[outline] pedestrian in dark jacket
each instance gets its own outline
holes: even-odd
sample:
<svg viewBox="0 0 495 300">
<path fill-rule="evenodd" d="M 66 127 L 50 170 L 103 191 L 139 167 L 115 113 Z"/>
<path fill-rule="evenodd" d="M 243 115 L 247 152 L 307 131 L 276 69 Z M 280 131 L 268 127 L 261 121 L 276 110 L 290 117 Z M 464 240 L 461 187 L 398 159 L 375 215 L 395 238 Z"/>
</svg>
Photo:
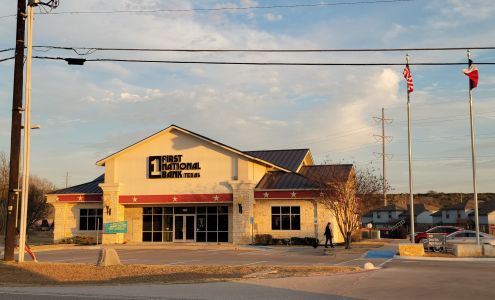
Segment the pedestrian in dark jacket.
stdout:
<svg viewBox="0 0 495 300">
<path fill-rule="evenodd" d="M 333 237 L 333 232 L 331 227 L 331 223 L 329 222 L 326 227 L 325 229 L 325 233 L 324 233 L 326 240 L 325 244 L 325 248 L 329 248 L 327 246 L 328 242 L 330 242 L 330 247 L 333 248 L 334 248 L 332 241 Z"/>
</svg>

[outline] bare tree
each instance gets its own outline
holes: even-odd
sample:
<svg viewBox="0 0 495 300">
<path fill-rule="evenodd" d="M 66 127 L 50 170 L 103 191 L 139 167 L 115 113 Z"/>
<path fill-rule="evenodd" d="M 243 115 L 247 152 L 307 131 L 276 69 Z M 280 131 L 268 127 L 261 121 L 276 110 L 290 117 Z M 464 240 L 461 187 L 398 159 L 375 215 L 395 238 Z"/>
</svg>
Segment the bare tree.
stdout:
<svg viewBox="0 0 495 300">
<path fill-rule="evenodd" d="M 32 227 L 39 221 L 44 219 L 48 217 L 50 210 L 51 206 L 46 202 L 45 194 L 55 189 L 55 185 L 48 180 L 32 175 L 34 176 L 30 176 L 29 187 L 28 205 L 27 224 L 28 228 Z"/>
<path fill-rule="evenodd" d="M 356 192 L 356 175 L 353 169 L 345 180 L 335 178 L 330 181 L 319 181 L 319 183 L 321 190 L 319 201 L 329 209 L 334 212 L 338 227 L 340 232 L 344 238 L 345 246 L 346 250 L 351 248 L 352 233 L 360 228 L 362 207 L 361 201 Z"/>
<path fill-rule="evenodd" d="M 377 174 L 376 170 L 372 167 L 367 167 L 365 168 L 360 168 L 356 169 L 356 192 L 357 196 L 361 199 L 363 207 L 363 211 L 374 208 L 377 206 L 383 206 L 382 198 L 378 198 L 378 195 L 381 195 L 383 191 L 383 178 Z M 387 182 L 387 192 L 393 189 L 391 187 Z"/>
</svg>

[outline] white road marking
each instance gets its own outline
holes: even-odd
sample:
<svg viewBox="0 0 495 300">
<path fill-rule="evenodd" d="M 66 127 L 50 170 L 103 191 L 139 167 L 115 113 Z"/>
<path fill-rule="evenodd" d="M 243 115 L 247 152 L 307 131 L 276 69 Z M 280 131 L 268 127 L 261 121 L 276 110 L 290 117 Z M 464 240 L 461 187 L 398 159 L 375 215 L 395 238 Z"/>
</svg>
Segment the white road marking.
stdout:
<svg viewBox="0 0 495 300">
<path fill-rule="evenodd" d="M 201 261 L 199 260 L 183 260 L 185 261 L 180 261 L 169 263 L 166 264 L 168 265 L 173 265 L 185 263 L 190 262 Z"/>
<path fill-rule="evenodd" d="M 268 262 L 269 261 L 256 261 L 258 262 L 247 263 L 245 264 L 241 264 L 241 266 L 245 266 L 257 264 Z"/>
</svg>

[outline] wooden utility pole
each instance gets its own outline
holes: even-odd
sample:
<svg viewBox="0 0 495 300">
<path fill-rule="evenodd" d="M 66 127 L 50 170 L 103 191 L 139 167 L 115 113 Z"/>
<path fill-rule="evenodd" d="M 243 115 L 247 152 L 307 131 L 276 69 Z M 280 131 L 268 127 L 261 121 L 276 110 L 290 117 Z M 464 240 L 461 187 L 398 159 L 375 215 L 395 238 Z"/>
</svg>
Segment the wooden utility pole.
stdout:
<svg viewBox="0 0 495 300">
<path fill-rule="evenodd" d="M 9 185 L 7 208 L 7 219 L 5 241 L 4 261 L 14 261 L 14 251 L 16 244 L 16 225 L 18 208 L 19 190 L 19 173 L 20 151 L 21 127 L 23 108 L 23 74 L 25 37 L 26 0 L 18 0 L 17 14 L 16 39 L 13 96 L 11 132 L 10 162 Z"/>
</svg>

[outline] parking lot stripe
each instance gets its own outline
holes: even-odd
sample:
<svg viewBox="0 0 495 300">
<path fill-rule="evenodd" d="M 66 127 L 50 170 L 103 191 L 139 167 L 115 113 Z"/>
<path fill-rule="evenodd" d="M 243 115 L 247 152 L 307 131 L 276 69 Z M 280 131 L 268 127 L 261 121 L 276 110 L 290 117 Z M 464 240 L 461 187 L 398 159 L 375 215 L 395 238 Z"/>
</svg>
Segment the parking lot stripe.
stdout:
<svg viewBox="0 0 495 300">
<path fill-rule="evenodd" d="M 243 264 L 240 265 L 242 266 L 246 266 L 251 265 L 264 263 L 269 261 L 258 261 L 256 262 L 249 263 Z"/>
</svg>

